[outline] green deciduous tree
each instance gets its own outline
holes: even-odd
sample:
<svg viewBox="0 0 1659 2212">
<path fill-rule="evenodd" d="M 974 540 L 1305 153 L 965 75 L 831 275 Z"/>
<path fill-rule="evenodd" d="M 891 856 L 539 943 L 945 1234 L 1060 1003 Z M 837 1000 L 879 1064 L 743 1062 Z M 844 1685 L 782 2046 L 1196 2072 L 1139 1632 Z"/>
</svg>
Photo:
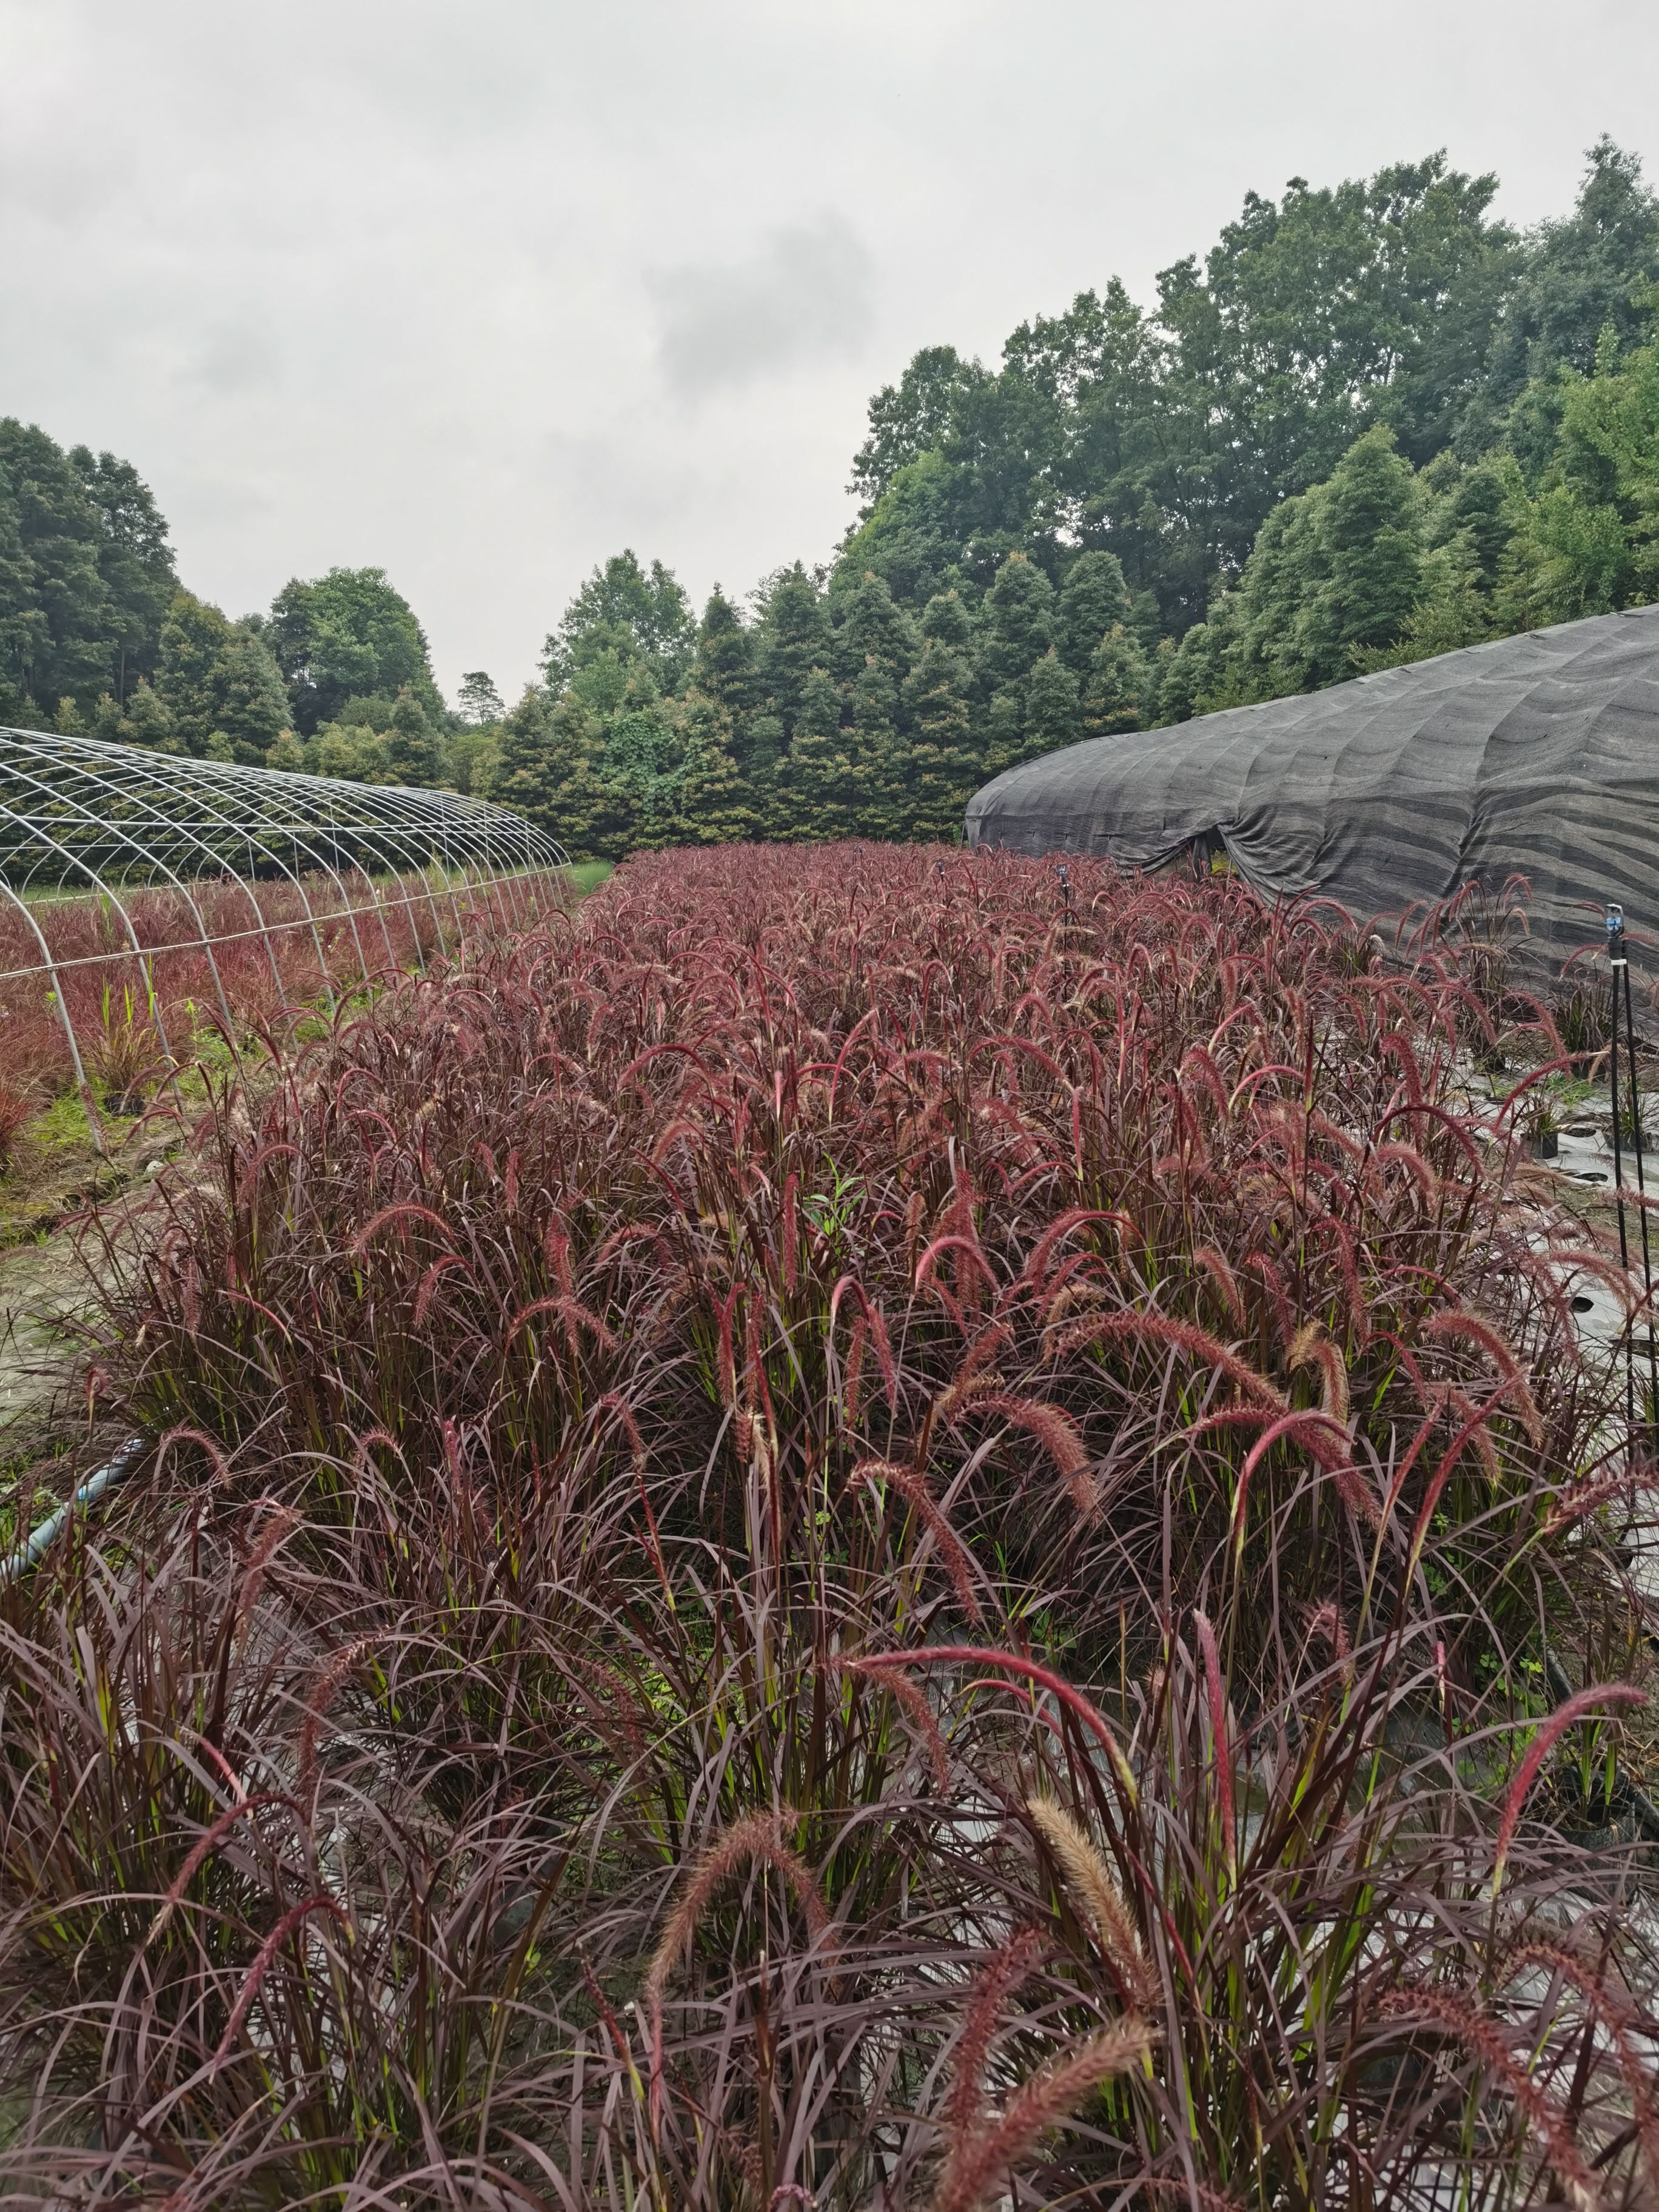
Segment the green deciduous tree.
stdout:
<svg viewBox="0 0 1659 2212">
<path fill-rule="evenodd" d="M 647 662 L 660 691 L 672 692 L 684 678 L 696 641 L 696 628 L 686 595 L 672 573 L 654 560 L 647 572 L 631 550 L 626 549 L 594 569 L 574 598 L 544 646 L 544 664 L 549 685 L 556 691 L 594 654 L 609 649 L 625 660 L 639 658 Z"/>
<path fill-rule="evenodd" d="M 912 358 L 897 386 L 884 386 L 868 403 L 869 434 L 852 464 L 852 489 L 864 499 L 863 514 L 866 519 L 890 487 L 897 472 L 928 453 L 940 449 L 951 434 L 960 404 L 988 380 L 987 373 L 976 362 L 964 361 L 951 346 L 926 347 Z"/>
<path fill-rule="evenodd" d="M 441 727 L 447 714 L 432 674 L 426 638 L 410 606 L 379 568 L 332 568 L 321 580 L 289 581 L 274 600 L 265 635 L 288 688 L 294 727 L 308 736 L 324 721 L 337 720 L 349 699 L 373 694 L 392 700 L 401 688 L 409 687 L 434 725 Z"/>
<path fill-rule="evenodd" d="M 1659 285 L 1659 200 L 1642 182 L 1642 161 L 1604 137 L 1590 150 L 1577 204 L 1568 217 L 1544 223 L 1531 235 L 1515 292 L 1493 341 L 1485 394 L 1463 435 L 1488 442 L 1502 433 L 1504 410 L 1518 400 L 1529 383 L 1553 392 L 1558 371 L 1565 367 L 1584 377 L 1592 374 L 1604 333 L 1611 329 L 1620 354 L 1644 343 L 1654 330 L 1656 285 Z M 1530 410 L 1522 428 L 1523 458 L 1547 465 L 1553 432 L 1553 410 Z M 1541 428 L 1543 450 L 1535 442 Z"/>
<path fill-rule="evenodd" d="M 464 672 L 458 695 L 458 711 L 463 722 L 476 727 L 494 724 L 502 720 L 506 712 L 505 705 L 490 676 L 484 670 Z"/>
<path fill-rule="evenodd" d="M 67 457 L 100 525 L 97 562 L 114 614 L 110 638 L 115 698 L 123 702 L 135 684 L 154 675 L 159 658 L 161 625 L 179 582 L 167 524 L 150 490 L 131 464 L 106 451 L 97 453 L 83 444 L 71 448 Z"/>
<path fill-rule="evenodd" d="M 0 419 L 0 465 L 9 515 L 0 532 L 0 552 L 20 564 L 9 596 L 12 598 L 13 683 L 38 707 L 52 713 L 64 695 L 92 708 L 103 691 L 117 687 L 118 611 L 100 564 L 107 544 L 103 521 L 76 468 L 50 437 L 36 427 Z"/>
</svg>

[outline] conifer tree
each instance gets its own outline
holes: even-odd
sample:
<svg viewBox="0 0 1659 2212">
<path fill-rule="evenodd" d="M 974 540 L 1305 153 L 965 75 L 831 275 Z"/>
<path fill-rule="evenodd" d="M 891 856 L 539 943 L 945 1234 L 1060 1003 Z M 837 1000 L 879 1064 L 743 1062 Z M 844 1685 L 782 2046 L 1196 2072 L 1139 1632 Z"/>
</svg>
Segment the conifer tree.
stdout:
<svg viewBox="0 0 1659 2212">
<path fill-rule="evenodd" d="M 218 658 L 228 637 L 229 625 L 222 613 L 182 590 L 174 594 L 161 630 L 161 662 L 156 687 L 186 748 L 198 755 L 204 751 L 209 736 L 216 726 L 215 684 Z"/>
<path fill-rule="evenodd" d="M 1057 649 L 1052 647 L 1033 665 L 1027 690 L 1024 754 L 1028 758 L 1053 750 L 1076 741 L 1079 730 L 1079 687 L 1076 675 L 1060 657 Z"/>
<path fill-rule="evenodd" d="M 1150 718 L 1155 680 L 1149 659 L 1136 638 L 1120 623 L 1114 625 L 1097 645 L 1091 657 L 1081 700 L 1080 733 L 1085 737 L 1110 735 L 1143 728 Z"/>
<path fill-rule="evenodd" d="M 828 665 L 830 653 L 830 626 L 823 595 L 799 561 L 776 579 L 768 595 L 757 635 L 757 669 L 766 713 L 775 718 L 781 730 L 781 752 L 787 750 L 799 709 L 805 681 L 811 669 Z"/>
<path fill-rule="evenodd" d="M 927 602 L 920 624 L 924 641 L 932 641 L 964 654 L 969 647 L 973 634 L 968 612 L 956 589 L 933 596 Z"/>
<path fill-rule="evenodd" d="M 163 750 L 181 750 L 173 719 L 161 697 L 148 682 L 138 682 L 128 697 L 122 725 L 122 741 Z"/>
<path fill-rule="evenodd" d="M 1384 647 L 1394 641 L 1412 610 L 1419 591 L 1422 556 L 1416 485 L 1410 465 L 1395 452 L 1392 434 L 1380 427 L 1355 441 L 1328 482 L 1321 519 L 1321 540 L 1328 564 L 1329 581 L 1322 595 L 1330 607 L 1329 626 L 1347 664 L 1332 672 L 1346 675 L 1357 664 L 1356 649 Z"/>
<path fill-rule="evenodd" d="M 969 697 L 970 673 L 964 656 L 953 644 L 931 635 L 907 685 L 907 702 L 915 734 L 912 750 L 912 836 L 951 841 L 961 833 L 966 803 L 981 779 L 972 749 Z"/>
<path fill-rule="evenodd" d="M 702 844 L 751 840 L 759 835 L 761 824 L 752 794 L 739 769 L 732 749 L 730 720 L 715 700 L 695 687 L 687 692 L 682 708 L 684 763 L 680 772 L 678 824 L 683 842 Z"/>
<path fill-rule="evenodd" d="M 738 611 L 717 585 L 709 599 L 700 626 L 691 677 L 692 684 L 725 715 L 731 730 L 735 731 L 753 704 L 754 678 L 752 639 L 742 623 Z"/>
<path fill-rule="evenodd" d="M 220 722 L 231 738 L 236 758 L 250 766 L 262 763 L 270 746 L 290 725 L 289 700 L 273 658 L 260 639 L 240 624 L 234 624 L 221 655 L 217 672 L 217 701 Z"/>
<path fill-rule="evenodd" d="M 918 654 L 920 643 L 912 618 L 896 601 L 884 577 L 867 570 L 842 598 L 837 607 L 833 666 L 849 693 L 860 682 L 866 663 L 873 659 L 886 672 L 896 690 L 902 686 Z"/>
<path fill-rule="evenodd" d="M 409 685 L 399 687 L 387 735 L 387 757 L 389 775 L 400 785 L 430 787 L 440 782 L 442 769 L 441 748 L 419 699 Z"/>
<path fill-rule="evenodd" d="M 982 770 L 988 780 L 1002 772 L 1023 756 L 1025 743 L 1028 682 L 1001 686 L 994 691 L 982 711 L 982 741 L 979 749 Z"/>
<path fill-rule="evenodd" d="M 218 733 L 231 748 L 229 757 L 256 764 L 289 720 L 289 702 L 279 672 L 264 640 L 242 624 L 232 624 L 220 610 L 181 590 L 174 594 L 161 630 L 160 665 L 155 688 L 171 715 L 175 731 L 188 750 L 204 757 L 210 736 Z"/>
<path fill-rule="evenodd" d="M 792 745 L 780 772 L 781 799 L 788 814 L 787 836 L 800 842 L 838 840 L 854 834 L 855 775 L 842 721 L 842 699 L 839 689 L 826 668 L 811 669 L 803 683 Z"/>
<path fill-rule="evenodd" d="M 1091 549 L 1077 555 L 1065 576 L 1059 599 L 1056 639 L 1061 656 L 1083 682 L 1087 679 L 1092 657 L 1103 637 L 1115 626 L 1127 626 L 1130 615 L 1130 600 L 1121 563 L 1113 552 Z"/>
<path fill-rule="evenodd" d="M 594 733 L 591 719 L 580 702 L 568 691 L 554 702 L 544 690 L 532 685 L 502 725 L 492 795 L 496 802 L 514 809 L 556 840 L 572 858 L 592 857 L 605 803 L 593 762 Z"/>
<path fill-rule="evenodd" d="M 898 842 L 910 836 L 911 796 L 911 750 L 906 731 L 901 726 L 899 692 L 890 669 L 871 653 L 852 689 L 851 756 L 858 788 L 855 817 L 858 830 L 873 837 Z"/>
<path fill-rule="evenodd" d="M 1054 641 L 1054 591 L 1046 575 L 1024 552 L 1014 552 L 1002 563 L 986 599 L 980 658 L 982 681 L 991 695 L 1009 687 L 1022 692 L 1034 665 Z"/>
</svg>

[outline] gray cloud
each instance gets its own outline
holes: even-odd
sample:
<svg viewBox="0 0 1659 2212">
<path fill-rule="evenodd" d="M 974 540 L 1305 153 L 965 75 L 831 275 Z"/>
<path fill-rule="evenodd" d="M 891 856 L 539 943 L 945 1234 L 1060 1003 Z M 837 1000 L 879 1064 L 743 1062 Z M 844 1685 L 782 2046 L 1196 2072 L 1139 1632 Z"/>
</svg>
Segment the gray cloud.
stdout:
<svg viewBox="0 0 1659 2212">
<path fill-rule="evenodd" d="M 185 372 L 185 377 L 223 398 L 279 385 L 282 368 L 279 340 L 263 316 L 240 319 L 225 319 L 212 324 L 202 332 Z"/>
<path fill-rule="evenodd" d="M 661 362 L 672 385 L 688 395 L 750 382 L 766 372 L 827 356 L 841 358 L 857 352 L 872 325 L 875 264 L 859 236 L 844 218 L 827 210 L 813 221 L 773 229 L 748 258 L 733 264 L 687 265 L 649 276 L 647 283 L 659 311 Z"/>
</svg>

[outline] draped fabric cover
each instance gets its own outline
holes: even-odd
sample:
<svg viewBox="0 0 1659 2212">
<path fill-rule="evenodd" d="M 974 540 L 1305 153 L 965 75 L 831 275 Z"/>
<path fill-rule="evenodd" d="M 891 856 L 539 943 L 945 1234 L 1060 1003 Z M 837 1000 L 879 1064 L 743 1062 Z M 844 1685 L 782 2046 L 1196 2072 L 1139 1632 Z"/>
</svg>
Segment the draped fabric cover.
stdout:
<svg viewBox="0 0 1659 2212">
<path fill-rule="evenodd" d="M 976 793 L 966 813 L 969 842 L 1038 854 L 1082 851 L 1133 866 L 1157 867 L 1188 849 L 1220 848 L 1262 896 L 1321 894 L 1360 919 L 1398 915 L 1479 882 L 1493 892 L 1518 872 L 1530 885 L 1530 957 L 1553 968 L 1601 935 L 1600 908 L 1607 899 L 1622 902 L 1630 928 L 1659 944 L 1659 605 L 1506 638 L 1305 695 L 1221 711 L 1169 728 L 1086 741 L 1010 769 Z"/>
</svg>

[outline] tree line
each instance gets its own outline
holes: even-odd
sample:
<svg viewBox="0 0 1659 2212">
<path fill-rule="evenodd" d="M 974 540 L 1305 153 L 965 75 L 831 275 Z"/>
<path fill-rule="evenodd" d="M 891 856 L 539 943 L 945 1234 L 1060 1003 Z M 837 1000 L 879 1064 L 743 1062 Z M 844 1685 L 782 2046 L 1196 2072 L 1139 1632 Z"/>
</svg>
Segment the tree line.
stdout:
<svg viewBox="0 0 1659 2212">
<path fill-rule="evenodd" d="M 396 782 L 433 785 L 465 777 L 470 764 L 468 719 L 446 705 L 434 678 L 426 636 L 408 604 L 378 568 L 336 569 L 317 580 L 291 580 L 266 611 L 236 620 L 180 586 L 166 518 L 131 464 L 81 445 L 64 451 L 40 428 L 0 418 L 0 724 L 81 734 L 198 757 Z"/>
<path fill-rule="evenodd" d="M 594 570 L 546 641 L 538 678 L 508 712 L 486 673 L 469 674 L 453 709 L 438 695 L 421 625 L 380 570 L 340 571 L 284 586 L 268 613 L 235 622 L 178 588 L 164 521 L 130 465 L 0 423 L 0 719 L 365 781 L 450 784 L 521 808 L 580 855 L 729 837 L 951 836 L 971 792 L 1001 769 L 1079 738 L 1149 728 L 1504 634 L 1659 597 L 1659 208 L 1636 157 L 1602 140 L 1570 214 L 1522 237 L 1491 214 L 1497 179 L 1455 172 L 1441 155 L 1324 189 L 1294 177 L 1277 201 L 1252 193 L 1212 250 L 1161 271 L 1148 308 L 1116 281 L 1015 331 L 994 368 L 931 346 L 874 398 L 852 477 L 860 513 L 831 564 L 783 568 L 743 600 L 716 588 L 699 616 L 671 571 L 623 550 Z"/>
<path fill-rule="evenodd" d="M 543 675 L 494 736 L 493 788 L 582 853 L 733 836 L 953 836 L 972 790 L 1002 769 L 1076 739 L 1156 727 L 1218 708 L 1328 685 L 1387 665 L 1659 597 L 1659 207 L 1635 157 L 1604 140 L 1594 147 L 1571 213 L 1521 237 L 1491 215 L 1497 179 L 1458 173 L 1439 155 L 1322 190 L 1293 178 L 1277 203 L 1252 193 L 1213 248 L 1160 273 L 1156 307 L 1143 310 L 1117 282 L 1012 333 L 995 368 L 933 346 L 876 396 L 852 474 L 861 514 L 829 570 L 784 569 L 740 606 L 717 590 L 697 623 L 670 574 L 623 553 L 596 571 L 549 642 Z"/>
</svg>

